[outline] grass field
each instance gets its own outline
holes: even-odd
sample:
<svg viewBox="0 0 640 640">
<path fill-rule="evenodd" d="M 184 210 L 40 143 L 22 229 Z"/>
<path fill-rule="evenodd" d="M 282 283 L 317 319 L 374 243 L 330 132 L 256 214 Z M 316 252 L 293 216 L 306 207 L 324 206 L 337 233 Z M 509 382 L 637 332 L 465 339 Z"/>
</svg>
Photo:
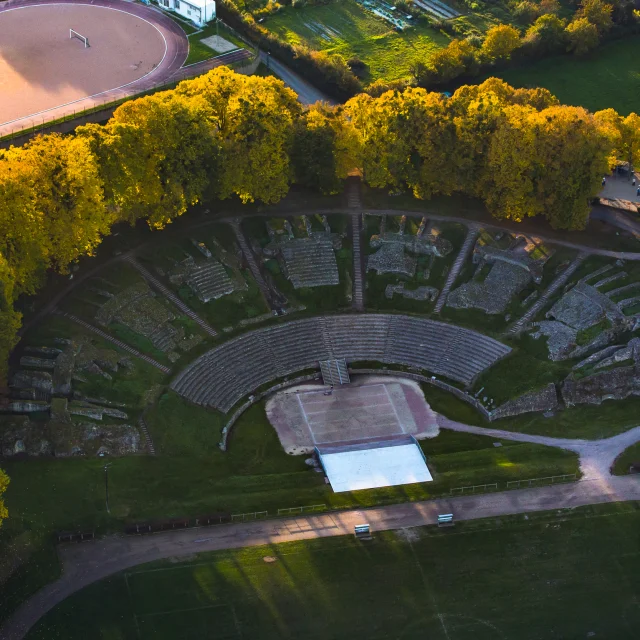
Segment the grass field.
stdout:
<svg viewBox="0 0 640 640">
<path fill-rule="evenodd" d="M 494 447 L 494 438 L 444 431 L 435 439 L 422 441 L 434 482 L 358 492 L 336 494 L 323 482 L 323 476 L 310 470 L 303 457 L 286 455 L 265 416 L 263 404 L 257 404 L 243 415 L 231 434 L 228 451 L 224 454 L 216 447 L 221 422 L 219 415 L 194 407 L 185 408 L 176 394 L 167 394 L 147 417 L 150 430 L 162 455 L 115 459 L 109 470 L 110 515 L 105 512 L 103 460 L 82 458 L 5 461 L 3 467 L 12 480 L 5 498 L 10 515 L 0 533 L 0 554 L 16 553 L 16 544 L 26 547 L 20 557 L 33 559 L 0 587 L 0 619 L 6 616 L 22 599 L 55 576 L 58 569 L 52 544 L 53 532 L 63 530 L 119 531 L 125 522 L 140 522 L 178 517 L 192 517 L 222 511 L 240 513 L 324 503 L 335 508 L 362 506 L 426 499 L 448 493 L 451 487 L 498 482 L 503 489 L 505 481 L 574 473 L 578 471 L 577 457 L 572 453 L 542 446 L 503 441 L 501 447 Z"/>
<path fill-rule="evenodd" d="M 522 640 L 598 638 L 609 640 L 633 640 L 640 625 L 640 555 L 638 547 L 640 512 L 632 502 L 562 512 L 530 514 L 526 522 L 521 516 L 459 524 L 452 532 L 429 527 L 375 534 L 372 542 L 360 542 L 350 536 L 204 554 L 182 561 L 177 559 L 145 565 L 95 584 L 75 594 L 45 616 L 27 636 L 29 640 L 104 638 L 215 639 L 258 638 L 264 640 L 290 638 L 399 640 Z M 266 555 L 275 558 L 275 562 L 264 562 Z"/>
<path fill-rule="evenodd" d="M 311 48 L 341 55 L 347 60 L 356 55 L 369 66 L 365 82 L 380 78 L 391 80 L 408 76 L 411 63 L 418 59 L 424 60 L 433 50 L 447 45 L 449 38 L 428 26 L 419 24 L 403 33 L 396 32 L 389 23 L 369 12 L 352 0 L 344 0 L 323 5 L 311 6 L 300 9 L 287 7 L 266 19 L 264 25 L 290 44 L 303 44 Z"/>
<path fill-rule="evenodd" d="M 640 52 L 640 35 L 602 45 L 587 57 L 579 58 L 571 56 L 543 59 L 533 65 L 521 68 L 507 70 L 496 74 L 514 87 L 533 87 L 538 86 L 546 88 L 559 98 L 561 103 L 583 106 L 592 111 L 612 108 L 624 115 L 640 109 L 640 68 L 637 63 Z"/>
<path fill-rule="evenodd" d="M 630 467 L 632 465 L 638 466 L 640 463 L 640 443 L 636 443 L 627 449 L 615 460 L 612 471 L 614 475 L 625 475 L 629 473 Z"/>
</svg>

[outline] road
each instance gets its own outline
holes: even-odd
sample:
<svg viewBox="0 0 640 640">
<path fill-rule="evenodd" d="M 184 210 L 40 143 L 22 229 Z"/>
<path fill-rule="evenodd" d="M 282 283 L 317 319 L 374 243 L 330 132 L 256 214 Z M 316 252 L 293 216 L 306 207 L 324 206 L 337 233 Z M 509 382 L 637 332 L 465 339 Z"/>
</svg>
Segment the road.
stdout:
<svg viewBox="0 0 640 640">
<path fill-rule="evenodd" d="M 276 60 L 270 55 L 264 52 L 260 52 L 260 57 L 262 62 L 289 87 L 297 93 L 299 101 L 305 105 L 313 104 L 319 101 L 328 103 L 332 105 L 338 104 L 328 97 L 282 63 Z"/>
<path fill-rule="evenodd" d="M 540 511 L 574 508 L 585 505 L 619 501 L 640 500 L 640 476 L 611 476 L 609 468 L 617 454 L 640 439 L 640 426 L 609 439 L 595 441 L 559 439 L 463 425 L 438 416 L 441 427 L 507 439 L 531 442 L 573 450 L 579 454 L 584 478 L 579 482 L 528 489 L 400 504 L 364 510 L 353 510 L 280 519 L 167 532 L 144 536 L 112 536 L 86 543 L 61 545 L 59 551 L 63 572 L 60 578 L 42 589 L 20 607 L 0 630 L 2 640 L 20 640 L 44 614 L 73 593 L 96 581 L 134 566 L 166 558 L 186 556 L 201 552 L 252 546 L 269 545 L 299 540 L 352 534 L 356 524 L 369 523 L 373 532 L 436 524 L 439 513 L 452 513 L 458 521 Z"/>
</svg>

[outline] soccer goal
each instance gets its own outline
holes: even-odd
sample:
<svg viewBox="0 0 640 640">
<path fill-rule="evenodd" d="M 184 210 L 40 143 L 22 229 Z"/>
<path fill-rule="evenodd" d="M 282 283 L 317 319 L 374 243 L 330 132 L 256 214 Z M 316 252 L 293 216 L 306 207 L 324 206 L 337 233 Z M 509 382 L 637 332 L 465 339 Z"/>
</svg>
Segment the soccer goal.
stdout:
<svg viewBox="0 0 640 640">
<path fill-rule="evenodd" d="M 83 42 L 85 47 L 86 48 L 90 47 L 89 41 L 87 37 L 83 36 L 79 33 L 73 29 L 69 29 L 69 35 L 70 39 L 76 38 Z"/>
</svg>

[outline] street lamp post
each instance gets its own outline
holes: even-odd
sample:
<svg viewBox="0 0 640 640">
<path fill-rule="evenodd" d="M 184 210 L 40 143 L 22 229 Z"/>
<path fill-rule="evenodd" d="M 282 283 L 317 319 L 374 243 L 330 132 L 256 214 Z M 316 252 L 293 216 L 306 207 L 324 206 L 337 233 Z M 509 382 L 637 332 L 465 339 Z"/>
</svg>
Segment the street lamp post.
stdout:
<svg viewBox="0 0 640 640">
<path fill-rule="evenodd" d="M 106 510 L 109 515 L 110 513 L 109 501 L 108 486 L 108 468 L 114 463 L 109 463 L 104 466 L 105 482 L 105 492 Z"/>
</svg>

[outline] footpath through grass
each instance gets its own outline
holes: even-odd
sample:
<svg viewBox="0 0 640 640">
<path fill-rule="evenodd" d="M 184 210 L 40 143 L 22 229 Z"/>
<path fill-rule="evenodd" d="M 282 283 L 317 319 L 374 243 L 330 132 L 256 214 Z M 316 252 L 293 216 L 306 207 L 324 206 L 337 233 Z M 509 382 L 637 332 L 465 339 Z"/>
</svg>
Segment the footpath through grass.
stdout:
<svg viewBox="0 0 640 640">
<path fill-rule="evenodd" d="M 530 66 L 502 71 L 495 74 L 515 87 L 545 87 L 564 104 L 583 106 L 591 111 L 613 108 L 623 115 L 640 110 L 640 68 L 638 61 L 640 54 L 640 36 L 635 36 L 606 44 L 596 49 L 589 56 L 582 58 L 565 55 L 558 57 L 543 59 Z"/>
<path fill-rule="evenodd" d="M 5 462 L 3 466 L 12 480 L 5 497 L 10 516 L 0 533 L 0 553 L 6 557 L 17 555 L 25 560 L 25 566 L 0 586 L 0 620 L 8 615 L 23 599 L 56 576 L 58 569 L 52 542 L 54 532 L 64 530 L 121 531 L 125 523 L 195 517 L 218 512 L 242 513 L 268 510 L 272 515 L 280 508 L 324 504 L 332 508 L 362 507 L 426 499 L 449 493 L 452 487 L 498 482 L 501 490 L 507 481 L 574 473 L 578 471 L 578 459 L 573 453 L 543 446 L 502 441 L 500 447 L 494 447 L 494 438 L 444 431 L 437 438 L 421 442 L 434 482 L 336 494 L 324 482 L 322 474 L 316 473 L 305 464 L 303 456 L 285 455 L 274 430 L 267 421 L 262 402 L 247 411 L 233 429 L 226 454 L 217 449 L 221 422 L 219 415 L 187 404 L 172 392 L 161 399 L 158 409 L 146 416 L 151 433 L 163 455 L 118 458 L 109 469 L 110 516 L 105 509 L 103 459 L 51 459 Z"/>
<path fill-rule="evenodd" d="M 145 565 L 95 584 L 70 597 L 44 617 L 28 635 L 28 640 L 107 638 L 218 638 L 299 639 L 366 640 L 464 640 L 601 638 L 611 640 L 634 640 L 640 625 L 640 554 L 637 546 L 640 515 L 637 504 L 625 503 L 558 512 L 537 514 L 463 523 L 448 531 L 422 527 L 395 532 L 375 533 L 372 542 L 360 542 L 349 536 L 202 554 L 183 561 L 176 559 Z"/>
</svg>

